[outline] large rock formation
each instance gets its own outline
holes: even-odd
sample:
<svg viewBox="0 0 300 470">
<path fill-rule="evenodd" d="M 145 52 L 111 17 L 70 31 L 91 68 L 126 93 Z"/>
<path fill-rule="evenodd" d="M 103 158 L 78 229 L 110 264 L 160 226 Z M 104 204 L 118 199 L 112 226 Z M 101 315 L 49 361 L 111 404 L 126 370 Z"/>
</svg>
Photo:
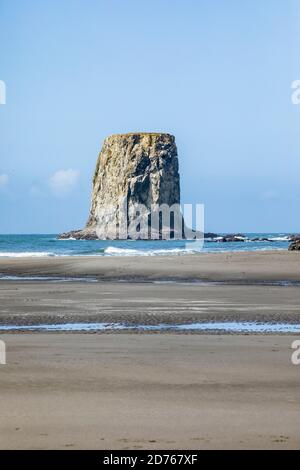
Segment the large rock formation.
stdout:
<svg viewBox="0 0 300 470">
<path fill-rule="evenodd" d="M 177 150 L 174 136 L 163 133 L 130 133 L 108 136 L 105 140 L 98 159 L 94 176 L 91 206 L 88 221 L 84 229 L 61 234 L 60 238 L 92 239 L 101 238 L 119 238 L 119 233 L 116 234 L 116 219 L 119 227 L 125 220 L 121 221 L 124 204 L 126 204 L 127 219 L 125 224 L 130 225 L 136 204 L 142 204 L 149 211 L 142 216 L 149 218 L 149 213 L 153 204 L 166 204 L 170 206 L 180 203 L 180 187 Z M 140 238 L 148 238 L 144 235 Z"/>
</svg>

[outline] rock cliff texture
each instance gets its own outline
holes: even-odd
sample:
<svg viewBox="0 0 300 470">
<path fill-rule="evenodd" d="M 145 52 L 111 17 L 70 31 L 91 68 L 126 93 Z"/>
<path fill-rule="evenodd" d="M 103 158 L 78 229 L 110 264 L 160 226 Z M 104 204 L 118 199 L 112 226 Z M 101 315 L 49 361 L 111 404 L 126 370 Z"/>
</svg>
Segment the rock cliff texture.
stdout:
<svg viewBox="0 0 300 470">
<path fill-rule="evenodd" d="M 130 223 L 133 212 L 132 209 L 138 204 L 142 204 L 150 211 L 152 204 L 166 204 L 170 206 L 180 203 L 180 187 L 177 150 L 174 136 L 163 133 L 131 133 L 109 136 L 105 140 L 97 162 L 94 178 L 90 213 L 86 227 L 82 230 L 74 231 L 62 234 L 60 238 L 92 239 L 101 238 L 116 238 L 116 219 L 121 226 L 121 213 L 126 203 L 127 219 L 127 227 Z M 142 239 L 148 236 L 141 236 Z M 149 213 L 145 215 L 149 217 Z"/>
<path fill-rule="evenodd" d="M 300 238 L 298 238 L 291 242 L 288 248 L 289 251 L 300 251 Z"/>
</svg>

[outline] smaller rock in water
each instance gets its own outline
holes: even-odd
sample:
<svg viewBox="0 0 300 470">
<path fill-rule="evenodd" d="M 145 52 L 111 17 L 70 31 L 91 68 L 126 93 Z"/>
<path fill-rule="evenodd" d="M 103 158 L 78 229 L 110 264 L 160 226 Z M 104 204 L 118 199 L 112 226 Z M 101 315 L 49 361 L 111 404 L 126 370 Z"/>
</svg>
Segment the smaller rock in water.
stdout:
<svg viewBox="0 0 300 470">
<path fill-rule="evenodd" d="M 297 239 L 291 243 L 290 244 L 288 248 L 289 251 L 300 251 L 300 238 L 298 239 Z"/>
<path fill-rule="evenodd" d="M 211 239 L 219 237 L 219 235 L 215 233 L 211 232 L 206 232 L 208 233 L 204 233 L 204 238 L 206 239 L 211 238 Z"/>
<path fill-rule="evenodd" d="M 237 233 L 239 234 L 228 234 L 217 240 L 219 242 L 245 242 L 246 236 L 243 234 Z"/>
<path fill-rule="evenodd" d="M 300 240 L 300 234 L 293 234 L 289 236 L 289 241 L 293 242 L 298 241 Z"/>
<path fill-rule="evenodd" d="M 66 232 L 59 235 L 59 239 L 65 240 L 72 239 L 79 240 L 83 239 L 88 240 L 94 240 L 98 239 L 98 237 L 95 231 L 91 230 L 92 231 L 88 231 L 88 230 L 83 233 L 83 231 L 81 230 L 73 230 L 75 231 Z"/>
<path fill-rule="evenodd" d="M 251 241 L 254 242 L 271 242 L 272 244 L 273 240 L 266 237 L 254 237 L 256 238 L 252 238 Z"/>
</svg>

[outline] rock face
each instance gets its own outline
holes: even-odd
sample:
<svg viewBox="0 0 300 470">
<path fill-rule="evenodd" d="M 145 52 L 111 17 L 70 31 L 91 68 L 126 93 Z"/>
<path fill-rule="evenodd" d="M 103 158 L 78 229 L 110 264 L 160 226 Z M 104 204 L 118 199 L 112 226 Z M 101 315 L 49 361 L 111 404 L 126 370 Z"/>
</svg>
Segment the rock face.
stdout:
<svg viewBox="0 0 300 470">
<path fill-rule="evenodd" d="M 93 182 L 92 198 L 89 218 L 84 229 L 61 234 L 59 238 L 93 239 L 102 238 L 116 238 L 116 219 L 119 223 L 120 214 L 125 202 L 127 213 L 127 224 L 130 224 L 131 209 L 140 203 L 150 210 L 152 204 L 166 204 L 170 206 L 180 203 L 180 186 L 177 150 L 174 136 L 163 133 L 131 133 L 110 136 L 105 139 L 96 166 Z"/>
<path fill-rule="evenodd" d="M 289 251 L 300 251 L 300 236 L 298 239 L 296 238 L 291 242 L 288 248 Z"/>
<path fill-rule="evenodd" d="M 245 242 L 246 237 L 244 234 L 240 234 L 241 233 L 237 234 L 228 234 L 222 237 L 222 238 L 217 241 L 221 242 Z"/>
</svg>

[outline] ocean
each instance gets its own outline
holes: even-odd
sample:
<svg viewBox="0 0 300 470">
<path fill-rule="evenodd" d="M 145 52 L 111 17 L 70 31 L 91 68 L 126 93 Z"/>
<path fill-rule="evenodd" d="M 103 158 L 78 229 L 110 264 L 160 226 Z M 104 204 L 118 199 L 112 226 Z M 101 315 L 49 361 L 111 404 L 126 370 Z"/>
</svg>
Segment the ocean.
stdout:
<svg viewBox="0 0 300 470">
<path fill-rule="evenodd" d="M 148 241 L 136 240 L 76 240 L 72 239 L 64 240 L 58 240 L 56 234 L 8 235 L 0 235 L 0 257 L 42 257 L 65 256 L 154 256 L 191 254 L 201 252 L 223 252 L 254 251 L 277 250 L 287 250 L 289 243 L 289 234 L 285 233 L 247 233 L 240 241 L 230 242 L 223 242 L 216 238 L 207 239 L 202 243 L 198 241 L 192 242 L 187 242 L 183 240 L 153 240 Z M 251 241 L 256 238 L 264 239 L 264 241 Z"/>
</svg>

